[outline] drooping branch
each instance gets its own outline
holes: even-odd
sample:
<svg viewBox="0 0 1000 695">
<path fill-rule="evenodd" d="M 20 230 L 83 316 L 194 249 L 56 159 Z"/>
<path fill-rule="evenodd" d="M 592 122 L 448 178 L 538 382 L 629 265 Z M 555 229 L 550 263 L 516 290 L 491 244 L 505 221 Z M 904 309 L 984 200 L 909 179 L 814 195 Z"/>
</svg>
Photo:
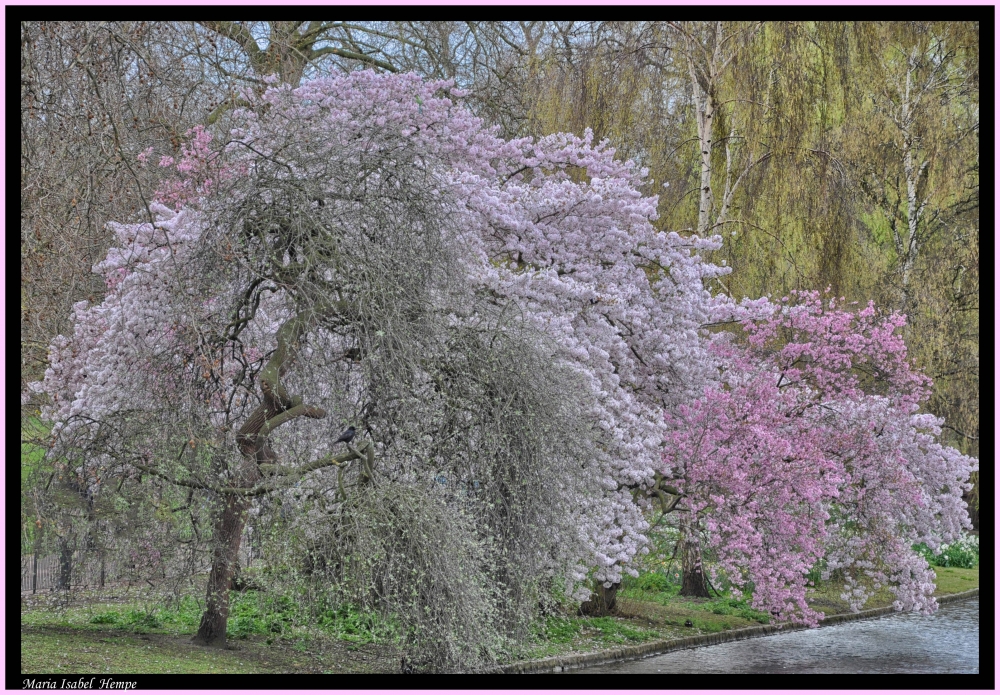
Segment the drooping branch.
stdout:
<svg viewBox="0 0 1000 695">
<path fill-rule="evenodd" d="M 137 462 L 131 462 L 132 466 L 146 473 L 153 475 L 176 485 L 196 489 L 215 490 L 211 484 L 201 481 L 189 480 L 182 480 L 153 468 Z"/>
<path fill-rule="evenodd" d="M 974 441 L 978 441 L 980 437 L 970 435 L 956 428 L 946 424 L 943 424 L 942 427 L 951 430 L 968 439 Z"/>
</svg>

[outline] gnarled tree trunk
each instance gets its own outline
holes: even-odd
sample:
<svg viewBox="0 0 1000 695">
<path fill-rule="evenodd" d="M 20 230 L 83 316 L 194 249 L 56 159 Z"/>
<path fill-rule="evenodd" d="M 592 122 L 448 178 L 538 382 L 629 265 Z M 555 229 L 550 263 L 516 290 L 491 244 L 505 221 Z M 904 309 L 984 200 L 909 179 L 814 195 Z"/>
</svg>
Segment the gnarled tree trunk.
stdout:
<svg viewBox="0 0 1000 695">
<path fill-rule="evenodd" d="M 236 495 L 225 495 L 223 499 L 224 507 L 215 524 L 212 568 L 209 576 L 205 610 L 197 633 L 192 641 L 206 646 L 219 647 L 226 647 L 226 634 L 229 609 L 229 592 L 237 560 L 249 502 L 246 498 Z"/>
<path fill-rule="evenodd" d="M 250 504 L 250 498 L 239 494 L 222 494 L 222 509 L 215 522 L 213 530 L 213 556 L 206 597 L 206 609 L 193 642 L 207 646 L 226 647 L 226 633 L 229 610 L 229 593 L 237 566 L 239 550 Z M 259 463 L 275 458 L 265 438 L 257 436 L 271 410 L 265 406 L 261 406 L 251 416 L 241 429 L 237 440 L 244 457 L 240 460 L 238 474 L 234 477 L 239 487 L 250 488 L 261 479 Z"/>
<path fill-rule="evenodd" d="M 273 469 L 276 456 L 268 443 L 268 435 L 281 425 L 298 417 L 323 418 L 325 410 L 301 404 L 301 398 L 291 398 L 280 382 L 292 352 L 292 345 L 321 313 L 313 310 L 288 320 L 277 333 L 278 346 L 259 378 L 263 402 L 252 412 L 235 438 L 241 454 L 235 473 L 231 478 L 235 487 L 221 493 L 222 509 L 215 521 L 213 559 L 206 596 L 206 608 L 198 631 L 192 642 L 206 646 L 225 647 L 229 607 L 229 595 L 251 498 L 238 491 L 250 491 L 262 479 L 262 469 Z"/>
</svg>

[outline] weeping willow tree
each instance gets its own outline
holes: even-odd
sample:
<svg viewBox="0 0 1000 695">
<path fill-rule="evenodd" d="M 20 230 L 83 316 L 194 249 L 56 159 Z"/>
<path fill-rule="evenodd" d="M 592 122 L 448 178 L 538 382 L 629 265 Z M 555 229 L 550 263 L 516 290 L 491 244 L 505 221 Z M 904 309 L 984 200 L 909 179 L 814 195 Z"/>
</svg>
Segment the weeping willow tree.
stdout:
<svg viewBox="0 0 1000 695">
<path fill-rule="evenodd" d="M 887 272 L 880 277 L 881 301 L 909 315 L 907 340 L 915 360 L 936 382 L 929 408 L 944 414 L 952 445 L 978 457 L 979 415 L 979 22 L 904 22 L 859 25 L 848 38 L 853 52 L 866 58 L 858 66 L 857 86 L 846 103 L 848 112 L 842 148 L 872 221 L 869 238 L 887 257 Z M 978 527 L 978 480 L 970 500 L 970 510 Z"/>
<path fill-rule="evenodd" d="M 609 138 L 621 155 L 649 168 L 652 191 L 660 195 L 660 226 L 665 229 L 723 235 L 725 246 L 717 253 L 735 268 L 719 287 L 739 298 L 823 285 L 850 296 L 872 296 L 889 259 L 867 243 L 863 208 L 837 144 L 846 117 L 844 101 L 851 77 L 852 56 L 836 38 L 844 25 L 775 24 L 736 22 L 611 24 L 595 29 L 590 47 L 551 53 L 542 60 L 533 115 L 536 131 L 593 129 L 596 136 Z"/>
<path fill-rule="evenodd" d="M 806 25 L 747 22 L 675 22 L 667 23 L 609 25 L 594 33 L 592 47 L 563 66 L 556 55 L 550 57 L 535 114 L 543 130 L 594 128 L 596 134 L 609 138 L 622 154 L 649 168 L 653 192 L 660 194 L 661 228 L 723 237 L 725 246 L 716 253 L 735 270 L 714 289 L 740 297 L 827 286 L 853 298 L 871 295 L 884 259 L 866 244 L 847 170 L 832 150 L 837 128 L 843 120 L 843 87 L 835 80 L 837 55 L 817 47 L 817 33 L 826 30 Z M 682 529 L 683 594 L 709 595 L 703 574 L 698 529 Z"/>
</svg>

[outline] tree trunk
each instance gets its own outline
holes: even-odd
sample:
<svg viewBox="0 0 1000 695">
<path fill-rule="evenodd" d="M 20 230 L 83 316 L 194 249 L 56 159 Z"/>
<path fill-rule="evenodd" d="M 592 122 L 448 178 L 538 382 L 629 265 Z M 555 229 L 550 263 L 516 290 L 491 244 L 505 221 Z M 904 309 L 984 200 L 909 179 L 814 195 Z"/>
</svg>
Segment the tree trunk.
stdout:
<svg viewBox="0 0 1000 695">
<path fill-rule="evenodd" d="M 214 543 L 212 568 L 209 576 L 206 600 L 206 609 L 203 615 L 199 629 L 192 641 L 197 644 L 213 647 L 226 648 L 226 633 L 229 610 L 229 592 L 238 557 L 239 548 L 246 520 L 249 501 L 237 495 L 223 495 L 224 507 L 214 526 Z"/>
<path fill-rule="evenodd" d="M 602 582 L 597 582 L 594 592 L 589 600 L 581 604 L 580 609 L 580 614 L 591 616 L 602 616 L 609 615 L 614 609 L 616 605 L 616 594 L 620 587 L 620 582 L 613 583 L 611 587 L 605 588 Z"/>
<path fill-rule="evenodd" d="M 58 589 L 68 590 L 71 585 L 73 549 L 68 536 L 65 536 L 60 539 L 59 545 L 60 549 L 60 569 L 58 583 Z"/>
<path fill-rule="evenodd" d="M 680 546 L 679 551 L 682 567 L 682 583 L 680 595 L 695 597 L 710 597 L 710 595 L 704 573 L 700 540 L 697 535 L 697 531 L 689 521 L 683 521 L 680 526 L 681 536 L 679 542 Z"/>
<path fill-rule="evenodd" d="M 273 466 L 276 456 L 268 444 L 268 434 L 284 423 L 301 416 L 320 419 L 326 415 L 324 410 L 304 405 L 289 396 L 279 380 L 294 350 L 295 341 L 309 328 L 318 315 L 316 311 L 311 310 L 286 321 L 277 332 L 278 347 L 260 375 L 263 402 L 254 410 L 240 429 L 236 441 L 242 455 L 230 479 L 235 489 L 250 490 L 261 478 L 261 466 Z M 229 607 L 229 593 L 238 560 L 238 554 L 250 504 L 250 499 L 234 493 L 220 494 L 223 507 L 215 522 L 213 533 L 213 560 L 208 582 L 205 611 L 198 631 L 192 641 L 205 646 L 225 647 Z"/>
</svg>

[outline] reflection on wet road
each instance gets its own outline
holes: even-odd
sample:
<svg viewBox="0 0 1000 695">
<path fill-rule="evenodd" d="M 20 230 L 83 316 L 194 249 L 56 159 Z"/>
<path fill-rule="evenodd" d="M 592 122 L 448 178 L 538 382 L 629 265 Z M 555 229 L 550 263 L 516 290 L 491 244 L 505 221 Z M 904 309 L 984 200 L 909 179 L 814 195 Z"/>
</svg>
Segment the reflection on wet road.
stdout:
<svg viewBox="0 0 1000 695">
<path fill-rule="evenodd" d="M 913 613 L 893 614 L 879 618 L 838 624 L 830 626 L 677 651 L 636 661 L 615 663 L 568 672 L 573 673 L 955 673 L 979 673 L 979 602 L 977 598 L 942 605 L 931 617 Z"/>
</svg>

